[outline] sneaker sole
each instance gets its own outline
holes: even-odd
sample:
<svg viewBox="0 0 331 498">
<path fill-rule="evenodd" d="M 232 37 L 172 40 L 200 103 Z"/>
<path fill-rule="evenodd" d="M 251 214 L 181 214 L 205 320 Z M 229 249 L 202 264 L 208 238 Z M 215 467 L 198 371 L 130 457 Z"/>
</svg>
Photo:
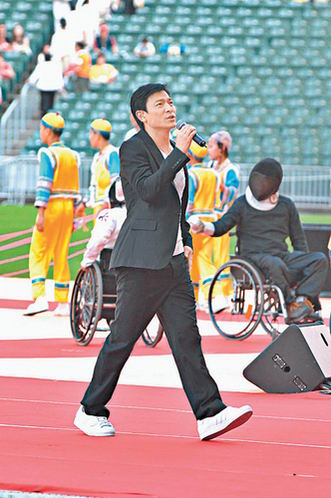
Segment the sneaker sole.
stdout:
<svg viewBox="0 0 331 498">
<path fill-rule="evenodd" d="M 23 313 L 23 316 L 34 316 L 34 315 L 49 311 L 49 309 L 43 309 L 43 310 L 27 313 Z"/>
<path fill-rule="evenodd" d="M 253 412 L 252 411 L 249 411 L 245 412 L 228 425 L 225 427 L 220 428 L 222 429 L 217 430 L 211 434 L 201 437 L 199 438 L 203 441 L 210 440 L 219 436 L 229 431 L 238 427 L 248 421 L 251 416 L 252 416 Z"/>
<path fill-rule="evenodd" d="M 88 436 L 99 437 L 108 437 L 115 436 L 115 431 L 113 432 L 105 433 L 101 434 L 99 433 L 95 433 L 91 431 L 87 431 L 78 426 L 74 421 L 74 425 L 82 432 L 86 435 Z"/>
</svg>

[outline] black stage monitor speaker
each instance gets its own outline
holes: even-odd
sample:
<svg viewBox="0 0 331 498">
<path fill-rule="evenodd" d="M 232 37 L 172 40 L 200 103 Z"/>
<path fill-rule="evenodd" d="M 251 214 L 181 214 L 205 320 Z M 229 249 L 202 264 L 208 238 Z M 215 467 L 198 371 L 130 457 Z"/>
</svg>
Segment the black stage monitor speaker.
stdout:
<svg viewBox="0 0 331 498">
<path fill-rule="evenodd" d="M 327 378 L 331 378 L 331 336 L 329 330 L 322 322 L 304 325 L 291 325 L 256 358 L 244 369 L 243 374 L 245 378 L 265 391 L 271 393 L 289 393 L 313 391 Z"/>
</svg>

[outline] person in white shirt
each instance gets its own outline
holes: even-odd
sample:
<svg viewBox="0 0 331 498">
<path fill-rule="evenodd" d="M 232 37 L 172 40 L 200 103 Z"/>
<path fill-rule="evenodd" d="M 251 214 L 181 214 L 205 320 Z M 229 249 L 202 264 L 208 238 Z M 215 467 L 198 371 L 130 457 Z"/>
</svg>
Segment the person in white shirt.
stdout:
<svg viewBox="0 0 331 498">
<path fill-rule="evenodd" d="M 144 57 L 149 57 L 155 55 L 156 50 L 154 44 L 151 42 L 145 37 L 136 45 L 134 49 L 134 53 L 137 57 L 146 58 Z"/>
<path fill-rule="evenodd" d="M 94 2 L 90 0 L 78 0 L 76 6 L 76 22 L 79 24 L 75 26 L 78 28 L 80 33 L 79 40 L 83 40 L 87 47 L 90 49 L 93 47 L 94 40 L 97 33 L 100 19 L 98 9 Z"/>
<path fill-rule="evenodd" d="M 93 264 L 97 259 L 100 253 L 104 249 L 113 249 L 116 240 L 121 227 L 124 222 L 127 213 L 125 203 L 120 176 L 114 179 L 105 197 L 105 201 L 109 201 L 110 207 L 102 210 L 97 214 L 95 225 L 92 231 L 91 237 L 85 250 L 81 264 L 81 268 L 85 269 Z"/>
<path fill-rule="evenodd" d="M 45 115 L 49 110 L 53 108 L 56 93 L 64 88 L 64 83 L 61 62 L 57 59 L 53 58 L 50 53 L 44 53 L 44 56 L 40 58 L 38 63 L 28 81 L 31 84 L 36 86 L 40 93 L 40 107 L 41 117 Z"/>
<path fill-rule="evenodd" d="M 59 22 L 59 26 L 51 38 L 50 51 L 54 58 L 61 60 L 62 64 L 63 70 L 65 70 L 74 56 L 75 52 L 75 43 L 73 35 L 67 26 L 67 22 L 65 18 L 61 18 Z"/>
</svg>

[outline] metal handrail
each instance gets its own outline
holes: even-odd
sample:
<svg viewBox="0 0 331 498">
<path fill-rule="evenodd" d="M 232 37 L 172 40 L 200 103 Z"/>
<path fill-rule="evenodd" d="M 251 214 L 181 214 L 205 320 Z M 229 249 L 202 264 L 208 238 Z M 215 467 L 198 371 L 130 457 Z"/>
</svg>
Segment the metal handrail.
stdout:
<svg viewBox="0 0 331 498">
<path fill-rule="evenodd" d="M 28 118 L 33 119 L 33 111 L 35 111 L 36 107 L 33 103 L 33 98 L 37 92 L 36 88 L 27 83 L 25 83 L 22 88 L 20 94 L 11 103 L 2 116 L 0 122 L 0 155 L 10 154 L 15 139 L 19 139 L 21 133 L 25 131 L 27 126 Z"/>
</svg>

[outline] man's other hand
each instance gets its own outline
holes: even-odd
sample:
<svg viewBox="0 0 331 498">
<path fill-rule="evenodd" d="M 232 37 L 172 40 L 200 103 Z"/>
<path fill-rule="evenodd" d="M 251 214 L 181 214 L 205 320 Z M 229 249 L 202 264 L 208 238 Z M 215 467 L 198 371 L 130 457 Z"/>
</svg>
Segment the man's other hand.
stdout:
<svg viewBox="0 0 331 498">
<path fill-rule="evenodd" d="M 192 267 L 192 263 L 193 249 L 189 246 L 184 246 L 184 256 L 186 257 L 188 265 L 188 266 L 190 272 Z"/>
</svg>

